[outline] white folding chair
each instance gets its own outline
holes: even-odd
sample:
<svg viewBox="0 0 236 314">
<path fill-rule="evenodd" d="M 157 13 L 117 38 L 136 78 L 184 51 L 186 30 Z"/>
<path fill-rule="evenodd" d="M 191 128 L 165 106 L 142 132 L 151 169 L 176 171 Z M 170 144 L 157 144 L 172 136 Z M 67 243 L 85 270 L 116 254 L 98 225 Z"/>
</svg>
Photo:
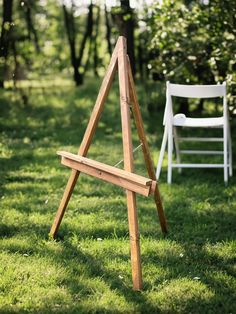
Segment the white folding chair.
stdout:
<svg viewBox="0 0 236 314">
<path fill-rule="evenodd" d="M 179 168 L 180 173 L 182 168 L 223 168 L 224 172 L 224 182 L 228 183 L 228 174 L 232 177 L 232 154 L 231 139 L 226 94 L 226 82 L 218 85 L 187 85 L 173 84 L 167 81 L 166 90 L 166 104 L 163 122 L 164 128 L 164 133 L 159 158 L 157 165 L 156 176 L 158 180 L 159 178 L 166 146 L 167 142 L 168 160 L 168 167 L 167 182 L 170 184 L 172 180 L 172 168 Z M 191 118 L 187 117 L 183 114 L 173 114 L 172 96 L 190 98 L 210 98 L 223 97 L 223 114 L 221 117 L 199 118 Z M 186 127 L 193 128 L 197 127 L 210 128 L 222 128 L 223 132 L 223 137 L 178 137 L 177 127 Z M 181 163 L 180 154 L 195 154 L 218 155 L 223 155 L 223 164 L 215 163 L 208 163 L 210 164 L 202 163 L 195 164 L 187 163 Z M 223 151 L 203 150 L 180 150 L 179 143 L 186 141 L 215 142 L 223 142 Z M 172 163 L 173 141 L 175 145 L 177 163 Z"/>
</svg>

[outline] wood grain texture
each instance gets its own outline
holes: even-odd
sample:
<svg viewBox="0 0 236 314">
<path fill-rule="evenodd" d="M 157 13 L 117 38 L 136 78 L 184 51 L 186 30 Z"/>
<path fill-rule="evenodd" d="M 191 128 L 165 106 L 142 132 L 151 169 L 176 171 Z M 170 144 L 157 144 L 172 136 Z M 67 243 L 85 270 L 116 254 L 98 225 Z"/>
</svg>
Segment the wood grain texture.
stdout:
<svg viewBox="0 0 236 314">
<path fill-rule="evenodd" d="M 127 190 L 129 190 L 138 193 L 147 197 L 155 192 L 153 185 L 152 180 L 142 177 L 144 183 L 148 182 L 149 185 L 137 183 L 136 179 L 136 175 L 125 171 L 120 169 L 120 175 L 115 172 L 109 170 L 111 169 L 106 169 L 105 163 L 102 171 L 98 168 L 66 157 L 62 157 L 62 164 L 73 169 L 78 171 L 89 175 L 102 180 L 108 182 L 112 183 Z M 111 167 L 115 170 L 119 170 L 117 168 Z M 94 162 L 91 160 L 92 164 Z"/>
<path fill-rule="evenodd" d="M 130 64 L 128 56 L 127 57 L 128 72 L 129 84 L 130 98 L 131 100 L 133 113 L 138 134 L 140 141 L 142 144 L 142 148 L 143 154 L 149 177 L 153 180 L 157 180 L 156 179 L 155 171 L 152 159 L 150 153 L 147 140 L 146 137 L 142 118 L 139 105 L 137 96 L 134 83 Z M 160 223 L 161 227 L 163 233 L 167 233 L 167 225 L 165 216 L 161 199 L 158 187 L 158 185 L 156 185 L 155 193 L 154 194 L 154 198 L 156 205 Z"/>
<path fill-rule="evenodd" d="M 130 115 L 129 100 L 129 93 L 128 74 L 128 70 L 126 54 L 126 41 L 123 37 L 118 52 L 118 72 L 119 76 L 120 98 L 121 115 L 122 129 L 123 151 L 124 155 L 124 168 L 126 171 L 133 172 L 133 153 L 131 131 Z M 128 221 L 129 223 L 130 245 L 131 251 L 131 262 L 132 270 L 133 290 L 142 290 L 142 273 L 141 264 L 140 249 L 139 236 L 138 221 L 136 205 L 136 196 L 134 192 L 127 190 Z"/>
<path fill-rule="evenodd" d="M 61 156 L 75 161 L 79 163 L 96 169 L 102 171 L 110 173 L 117 176 L 118 177 L 126 179 L 131 182 L 139 184 L 143 186 L 151 186 L 152 182 L 151 178 L 146 178 L 143 176 L 120 169 L 113 166 L 108 165 L 85 157 L 67 152 L 63 151 L 60 151 L 56 153 Z"/>
<path fill-rule="evenodd" d="M 75 185 L 77 181 L 79 175 L 78 171 L 77 171 L 73 169 L 71 172 L 71 174 L 68 181 L 62 198 L 53 223 L 51 227 L 50 234 L 54 239 L 58 231 L 59 227 L 64 215 L 64 213 L 69 201 Z"/>
<path fill-rule="evenodd" d="M 104 107 L 105 102 L 111 86 L 114 76 L 117 70 L 118 49 L 120 45 L 120 39 L 118 39 L 116 46 L 112 55 L 110 63 L 108 69 L 104 78 L 93 110 L 91 114 L 90 119 L 78 152 L 82 156 L 86 156 L 101 115 L 101 113 Z M 53 223 L 50 232 L 50 236 L 55 237 L 57 233 L 73 190 L 79 176 L 79 172 L 73 169 L 70 176 L 67 184 L 61 201 L 58 209 Z"/>
</svg>

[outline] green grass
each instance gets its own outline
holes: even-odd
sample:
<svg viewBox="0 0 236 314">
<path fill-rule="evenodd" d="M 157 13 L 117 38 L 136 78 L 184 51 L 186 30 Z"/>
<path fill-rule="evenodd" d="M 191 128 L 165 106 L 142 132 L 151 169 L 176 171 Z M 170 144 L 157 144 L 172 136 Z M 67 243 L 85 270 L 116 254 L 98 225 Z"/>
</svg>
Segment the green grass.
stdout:
<svg viewBox="0 0 236 314">
<path fill-rule="evenodd" d="M 140 227 L 144 288 L 142 292 L 133 292 L 132 287 L 126 202 L 124 192 L 119 188 L 84 175 L 80 177 L 60 228 L 57 241 L 49 240 L 48 235 L 70 171 L 61 165 L 55 151 L 64 149 L 75 153 L 81 141 L 98 91 L 99 82 L 91 81 L 81 88 L 65 87 L 28 90 L 28 103 L 24 105 L 19 94 L 9 90 L 1 91 L 0 98 L 1 110 L 0 123 L 1 133 L 0 156 L 0 213 L 0 313 L 206 313 L 236 313 L 236 240 L 236 178 L 231 178 L 228 187 L 223 186 L 223 170 L 185 170 L 182 175 L 174 172 L 172 186 L 166 185 L 166 159 L 160 182 L 160 188 L 170 231 L 166 237 L 162 236 L 152 199 L 139 196 L 137 201 Z M 122 144 L 118 90 L 117 86 L 112 91 L 88 155 L 92 158 L 113 165 L 122 158 Z M 147 102 L 153 101 L 154 92 L 145 94 L 141 85 L 138 90 L 142 112 L 153 157 L 156 163 L 162 137 L 163 104 L 158 103 L 159 112 L 150 116 L 147 111 Z M 135 153 L 135 164 L 138 173 L 145 174 L 141 151 Z M 139 143 L 133 127 L 134 146 Z"/>
</svg>

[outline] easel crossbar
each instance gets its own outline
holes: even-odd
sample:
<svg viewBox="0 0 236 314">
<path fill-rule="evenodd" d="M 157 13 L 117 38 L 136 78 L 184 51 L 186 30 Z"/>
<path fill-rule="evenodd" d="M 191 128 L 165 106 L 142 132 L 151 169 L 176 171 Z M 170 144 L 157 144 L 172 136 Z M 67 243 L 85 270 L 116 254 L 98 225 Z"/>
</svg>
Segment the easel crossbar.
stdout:
<svg viewBox="0 0 236 314">
<path fill-rule="evenodd" d="M 64 165 L 73 169 L 92 176 L 100 179 L 104 181 L 112 183 L 123 188 L 140 194 L 145 196 L 149 196 L 150 194 L 154 194 L 156 186 L 156 181 L 121 169 L 116 168 L 88 158 L 78 155 L 63 151 L 60 151 L 56 153 L 62 157 L 61 163 Z"/>
</svg>

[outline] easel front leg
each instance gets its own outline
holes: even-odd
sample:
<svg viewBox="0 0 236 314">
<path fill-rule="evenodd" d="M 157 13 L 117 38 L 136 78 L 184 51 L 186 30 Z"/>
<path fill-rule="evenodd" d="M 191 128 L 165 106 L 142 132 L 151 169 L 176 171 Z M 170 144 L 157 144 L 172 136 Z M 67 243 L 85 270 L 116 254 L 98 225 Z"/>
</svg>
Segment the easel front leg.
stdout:
<svg viewBox="0 0 236 314">
<path fill-rule="evenodd" d="M 69 201 L 75 185 L 77 181 L 79 174 L 80 173 L 76 170 L 72 170 L 71 174 L 70 176 L 66 187 L 60 204 L 56 215 L 50 231 L 50 235 L 54 238 L 55 238 L 61 222 L 65 211 Z"/>
<path fill-rule="evenodd" d="M 127 50 L 126 46 L 126 42 L 123 37 L 120 43 L 120 48 L 118 52 L 118 70 L 119 74 L 120 96 L 121 117 L 122 127 L 123 153 L 124 151 L 124 166 L 125 170 L 132 173 L 133 171 L 133 153 L 132 146 L 131 125 L 130 121 L 129 98 L 129 89 L 127 67 L 127 61 L 126 54 Z M 142 275 L 141 268 L 140 247 L 139 240 L 138 221 L 137 214 L 135 193 L 127 190 L 128 221 L 129 221 L 130 244 L 131 250 L 131 263 L 132 269 L 133 289 L 136 290 L 142 290 Z"/>
<path fill-rule="evenodd" d="M 140 248 L 139 232 L 138 225 L 138 221 L 136 203 L 136 196 L 134 192 L 128 191 L 127 192 L 127 198 L 128 214 L 129 230 L 130 240 L 131 262 L 132 271 L 133 289 L 136 290 L 141 290 L 142 288 L 142 271 L 141 267 Z"/>
</svg>

